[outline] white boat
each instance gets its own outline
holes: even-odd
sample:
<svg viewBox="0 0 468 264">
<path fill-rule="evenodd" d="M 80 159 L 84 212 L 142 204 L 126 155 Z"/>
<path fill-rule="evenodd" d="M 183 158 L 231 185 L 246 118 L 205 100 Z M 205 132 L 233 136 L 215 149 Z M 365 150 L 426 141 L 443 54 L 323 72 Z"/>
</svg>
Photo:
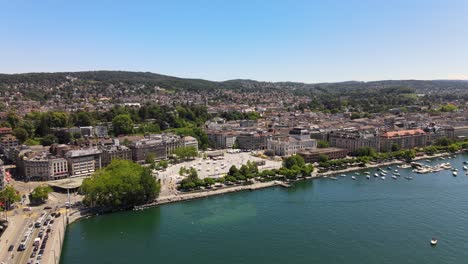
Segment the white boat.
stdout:
<svg viewBox="0 0 468 264">
<path fill-rule="evenodd" d="M 454 175 L 452 176 L 457 176 L 459 174 L 455 171 L 454 170 L 452 174 Z"/>
<path fill-rule="evenodd" d="M 355 175 L 359 175 L 359 172 L 355 172 Z"/>
<path fill-rule="evenodd" d="M 384 176 L 386 175 L 386 173 L 382 172 L 381 171 L 381 175 Z"/>
<path fill-rule="evenodd" d="M 395 172 L 394 175 L 397 176 L 401 176 L 401 174 L 397 172 Z"/>
<path fill-rule="evenodd" d="M 433 238 L 432 238 L 430 242 L 431 245 L 433 246 L 437 245 L 438 241 L 437 239 Z"/>
<path fill-rule="evenodd" d="M 430 160 L 428 159 L 424 160 L 428 163 L 430 163 Z"/>
<path fill-rule="evenodd" d="M 394 171 L 395 172 L 399 172 L 396 168 Z"/>
<path fill-rule="evenodd" d="M 468 170 L 468 167 L 467 166 L 463 166 L 464 171 L 465 170 Z"/>
<path fill-rule="evenodd" d="M 330 179 L 334 180 L 338 180 L 338 178 L 334 177 L 330 177 Z"/>
<path fill-rule="evenodd" d="M 463 164 L 468 164 L 468 161 L 463 161 Z"/>
<path fill-rule="evenodd" d="M 408 180 L 413 180 L 413 178 L 409 176 L 408 176 L 404 178 Z"/>
<path fill-rule="evenodd" d="M 380 175 L 378 173 L 374 173 L 374 177 L 378 177 Z"/>
<path fill-rule="evenodd" d="M 367 172 L 363 172 L 365 173 L 363 174 L 370 175 L 370 172 L 366 171 Z"/>
<path fill-rule="evenodd" d="M 350 177 L 353 179 L 351 180 L 356 180 L 356 177 L 354 176 Z"/>
<path fill-rule="evenodd" d="M 368 175 L 365 177 L 368 179 L 370 179 L 370 176 Z"/>
<path fill-rule="evenodd" d="M 340 177 L 346 177 L 346 175 L 345 174 L 341 174 Z"/>
<path fill-rule="evenodd" d="M 382 176 L 381 179 L 384 180 L 385 180 L 385 176 Z"/>
<path fill-rule="evenodd" d="M 393 175 L 392 177 L 393 179 L 397 179 L 397 176 Z"/>
</svg>

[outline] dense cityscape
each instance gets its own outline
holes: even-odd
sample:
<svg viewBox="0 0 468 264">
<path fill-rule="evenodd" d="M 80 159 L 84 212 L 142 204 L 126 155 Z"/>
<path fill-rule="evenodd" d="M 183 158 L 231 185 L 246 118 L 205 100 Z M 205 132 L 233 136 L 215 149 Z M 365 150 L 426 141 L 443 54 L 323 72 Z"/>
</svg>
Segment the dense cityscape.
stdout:
<svg viewBox="0 0 468 264">
<path fill-rule="evenodd" d="M 308 1 L 260 0 L 214 1 L 153 0 L 125 1 L 44 1 L 4 1 L 0 13 L 0 105 L 0 264 L 164 263 L 283 264 L 392 264 L 396 263 L 463 264 L 468 258 L 468 202 L 468 26 L 468 0 Z"/>
</svg>

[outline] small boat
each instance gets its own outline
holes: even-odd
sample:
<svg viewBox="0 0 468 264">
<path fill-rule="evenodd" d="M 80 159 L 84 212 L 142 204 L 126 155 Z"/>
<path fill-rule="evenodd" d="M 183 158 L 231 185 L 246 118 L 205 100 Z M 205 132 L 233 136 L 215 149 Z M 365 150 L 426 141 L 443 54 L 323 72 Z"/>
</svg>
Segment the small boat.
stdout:
<svg viewBox="0 0 468 264">
<path fill-rule="evenodd" d="M 370 179 L 370 176 L 368 175 L 365 177 L 368 179 Z"/>
<path fill-rule="evenodd" d="M 401 176 L 401 174 L 397 172 L 395 172 L 394 175 L 397 176 Z"/>
<path fill-rule="evenodd" d="M 382 172 L 381 171 L 381 175 L 384 176 L 386 175 L 386 173 Z"/>
<path fill-rule="evenodd" d="M 353 179 L 351 180 L 356 180 L 356 177 L 354 176 L 350 177 Z"/>
<path fill-rule="evenodd" d="M 463 161 L 463 164 L 468 164 L 468 161 Z"/>
<path fill-rule="evenodd" d="M 334 180 L 338 180 L 338 178 L 334 177 L 330 177 L 330 179 Z"/>
<path fill-rule="evenodd" d="M 340 177 L 346 177 L 346 175 L 345 174 L 341 174 Z"/>
<path fill-rule="evenodd" d="M 468 170 L 468 167 L 467 166 L 463 166 L 464 171 L 465 170 Z"/>
<path fill-rule="evenodd" d="M 359 172 L 355 172 L 355 175 L 359 175 Z"/>
<path fill-rule="evenodd" d="M 408 176 L 406 177 L 404 178 L 408 180 L 413 180 L 413 177 Z"/>
<path fill-rule="evenodd" d="M 399 172 L 398 169 L 395 169 L 394 171 L 395 173 Z"/>
<path fill-rule="evenodd" d="M 393 175 L 392 177 L 393 179 L 397 179 L 397 176 Z"/>
<path fill-rule="evenodd" d="M 389 166 L 389 167 L 386 168 L 390 170 L 393 168 Z"/>
<path fill-rule="evenodd" d="M 424 160 L 428 163 L 432 162 L 428 159 Z"/>
<path fill-rule="evenodd" d="M 374 177 L 379 177 L 379 174 L 378 173 L 374 173 Z"/>
<path fill-rule="evenodd" d="M 459 174 L 455 171 L 454 170 L 452 174 L 454 175 L 452 176 L 457 176 Z"/>
<path fill-rule="evenodd" d="M 382 176 L 381 179 L 384 180 L 385 180 L 385 176 Z"/>
<path fill-rule="evenodd" d="M 363 174 L 370 175 L 370 172 L 366 171 L 367 172 L 363 172 L 365 173 Z"/>
<path fill-rule="evenodd" d="M 433 246 L 437 245 L 438 241 L 437 239 L 433 238 L 432 238 L 430 242 L 431 245 Z"/>
</svg>

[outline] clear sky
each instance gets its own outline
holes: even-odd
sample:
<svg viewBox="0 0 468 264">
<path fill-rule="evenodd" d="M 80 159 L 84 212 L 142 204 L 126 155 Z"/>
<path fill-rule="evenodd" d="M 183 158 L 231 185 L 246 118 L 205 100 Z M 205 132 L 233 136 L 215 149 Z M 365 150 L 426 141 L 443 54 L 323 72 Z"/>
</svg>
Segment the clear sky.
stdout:
<svg viewBox="0 0 468 264">
<path fill-rule="evenodd" d="M 468 79 L 468 0 L 282 0 L 172 0 L 160 1 L 76 0 L 72 1 L 58 0 L 0 0 L 0 73 L 102 70 L 146 71 L 182 77 L 193 77 L 214 80 L 223 80 L 240 78 L 267 81 L 298 81 L 311 83 L 329 81 L 396 79 Z"/>
</svg>

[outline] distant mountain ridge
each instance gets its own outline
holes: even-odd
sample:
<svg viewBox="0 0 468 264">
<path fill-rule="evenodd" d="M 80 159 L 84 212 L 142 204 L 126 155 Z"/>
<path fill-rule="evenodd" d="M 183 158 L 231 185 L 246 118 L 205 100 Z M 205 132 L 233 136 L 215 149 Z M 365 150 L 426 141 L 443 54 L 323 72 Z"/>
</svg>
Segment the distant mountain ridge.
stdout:
<svg viewBox="0 0 468 264">
<path fill-rule="evenodd" d="M 229 89 L 238 90 L 242 92 L 262 92 L 274 90 L 288 90 L 301 94 L 330 93 L 350 91 L 354 91 L 362 89 L 378 89 L 392 87 L 408 87 L 414 89 L 416 93 L 434 93 L 459 92 L 464 93 L 468 92 L 468 81 L 458 80 L 388 80 L 365 82 L 356 81 L 321 83 L 281 82 L 266 82 L 244 79 L 237 79 L 217 82 L 201 79 L 182 78 L 147 72 L 111 71 L 84 71 L 80 72 L 31 73 L 13 74 L 0 74 L 0 89 L 4 90 L 19 85 L 41 90 L 48 87 L 51 88 L 59 86 L 79 86 L 84 87 L 91 86 L 95 87 L 103 86 L 116 85 L 120 86 L 131 85 L 158 86 L 165 89 L 186 91 L 207 92 L 219 89 Z"/>
</svg>

